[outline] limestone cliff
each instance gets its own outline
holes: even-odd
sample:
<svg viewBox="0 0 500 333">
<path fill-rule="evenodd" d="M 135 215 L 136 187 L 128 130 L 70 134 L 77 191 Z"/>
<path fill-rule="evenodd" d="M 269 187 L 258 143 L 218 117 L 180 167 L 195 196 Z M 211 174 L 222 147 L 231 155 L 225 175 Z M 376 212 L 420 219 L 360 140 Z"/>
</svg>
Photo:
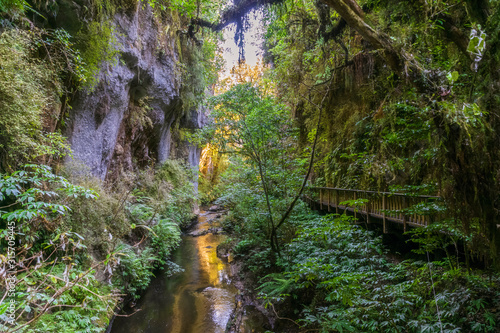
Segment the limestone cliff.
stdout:
<svg viewBox="0 0 500 333">
<path fill-rule="evenodd" d="M 202 127 L 204 120 L 204 109 L 195 107 L 186 110 L 181 97 L 181 86 L 189 82 L 182 82 L 182 43 L 185 38 L 173 28 L 175 18 L 171 18 L 172 23 L 160 24 L 150 7 L 138 5 L 134 11 L 119 11 L 114 15 L 113 22 L 120 52 L 118 61 L 114 64 L 104 63 L 99 74 L 99 82 L 93 91 L 79 91 L 71 102 L 72 106 L 67 124 L 66 132 L 73 151 L 73 159 L 89 167 L 92 174 L 103 180 L 113 180 L 124 171 L 131 171 L 136 168 L 163 162 L 170 157 L 181 158 L 196 168 L 198 164 L 200 151 L 197 147 L 191 145 L 178 133 L 185 129 L 192 129 Z"/>
</svg>

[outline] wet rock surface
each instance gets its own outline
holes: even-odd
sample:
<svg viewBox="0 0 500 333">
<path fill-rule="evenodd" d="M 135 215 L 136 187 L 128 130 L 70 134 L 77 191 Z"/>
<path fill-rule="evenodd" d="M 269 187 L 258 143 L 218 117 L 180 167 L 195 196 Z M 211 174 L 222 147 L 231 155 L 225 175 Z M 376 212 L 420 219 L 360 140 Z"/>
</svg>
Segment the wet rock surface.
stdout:
<svg viewBox="0 0 500 333">
<path fill-rule="evenodd" d="M 204 125 L 206 109 L 200 108 L 193 108 L 185 112 L 180 91 L 181 86 L 179 46 L 182 42 L 176 34 L 166 35 L 162 32 L 162 27 L 158 25 L 149 6 L 138 6 L 136 10 L 117 12 L 112 21 L 115 28 L 120 54 L 116 64 L 103 64 L 99 77 L 99 82 L 93 91 L 80 90 L 71 102 L 71 108 L 66 130 L 73 153 L 73 161 L 77 164 L 82 164 L 96 177 L 109 180 L 119 177 L 118 173 L 149 165 L 154 161 L 161 163 L 171 157 L 182 158 L 194 167 L 199 164 L 200 148 L 173 134 L 173 126 L 176 121 L 180 128 L 200 128 Z M 143 126 L 136 118 L 145 102 L 147 106 L 147 116 L 151 121 L 151 126 Z"/>
<path fill-rule="evenodd" d="M 212 210 L 206 211 L 199 214 L 198 223 L 194 224 L 192 228 L 187 233 L 188 236 L 197 237 L 202 236 L 207 234 L 211 234 L 215 235 L 223 233 L 223 229 L 220 223 L 220 219 L 223 215 L 227 213 L 226 211 L 222 211 L 222 209 L 217 208 L 218 214 L 214 214 Z M 217 206 L 211 206 L 214 207 L 219 207 Z"/>
<path fill-rule="evenodd" d="M 233 276 L 233 284 L 238 289 L 238 293 L 235 298 L 235 308 L 231 316 L 230 322 L 226 329 L 226 333 L 263 333 L 269 330 L 274 331 L 276 322 L 271 312 L 263 306 L 262 302 L 258 300 L 256 296 L 257 292 L 249 290 L 247 287 L 248 283 L 245 280 L 245 274 L 241 266 L 241 263 L 237 261 L 233 261 L 231 264 L 231 276 Z"/>
<path fill-rule="evenodd" d="M 225 214 L 225 210 L 224 207 L 217 205 L 213 205 L 209 207 L 208 211 L 211 212 L 224 212 Z M 219 218 L 221 217 L 221 214 L 218 214 L 214 217 Z"/>
</svg>

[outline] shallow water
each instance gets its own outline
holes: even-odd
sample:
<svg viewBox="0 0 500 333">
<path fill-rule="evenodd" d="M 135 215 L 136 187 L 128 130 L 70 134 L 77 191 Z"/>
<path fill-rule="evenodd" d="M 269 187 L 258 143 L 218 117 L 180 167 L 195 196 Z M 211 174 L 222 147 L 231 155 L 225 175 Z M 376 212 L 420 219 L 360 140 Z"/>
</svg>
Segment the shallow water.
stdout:
<svg viewBox="0 0 500 333">
<path fill-rule="evenodd" d="M 183 236 L 182 243 L 173 255 L 173 261 L 186 270 L 168 278 L 164 273 L 159 273 L 139 301 L 136 307 L 142 310 L 130 317 L 116 317 L 109 332 L 114 333 L 138 333 L 142 332 L 153 333 L 223 333 L 235 306 L 236 289 L 231 283 L 229 265 L 216 256 L 216 247 L 224 239 L 223 235 L 207 234 L 199 237 Z M 191 233 L 197 233 L 211 227 L 216 214 L 212 213 L 202 212 L 199 217 L 199 222 L 196 229 Z"/>
</svg>

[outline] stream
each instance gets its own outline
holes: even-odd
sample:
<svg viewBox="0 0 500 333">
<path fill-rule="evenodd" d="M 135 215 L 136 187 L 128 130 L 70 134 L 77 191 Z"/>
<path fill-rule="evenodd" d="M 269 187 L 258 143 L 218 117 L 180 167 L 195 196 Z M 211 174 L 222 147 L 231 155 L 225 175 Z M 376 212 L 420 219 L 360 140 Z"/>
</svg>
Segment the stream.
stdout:
<svg viewBox="0 0 500 333">
<path fill-rule="evenodd" d="M 232 284 L 230 266 L 227 262 L 217 257 L 216 249 L 226 236 L 212 233 L 217 227 L 219 213 L 210 211 L 202 211 L 199 216 L 197 226 L 188 234 L 182 236 L 182 242 L 180 246 L 173 254 L 172 260 L 184 269 L 184 272 L 168 277 L 163 271 L 156 276 L 137 303 L 137 307 L 140 311 L 129 317 L 116 317 L 112 323 L 109 333 L 161 333 L 217 333 L 226 331 L 226 327 L 236 306 L 235 298 L 238 293 L 237 288 Z M 240 332 L 255 332 L 266 331 L 256 328 L 250 321 L 241 326 Z"/>
</svg>

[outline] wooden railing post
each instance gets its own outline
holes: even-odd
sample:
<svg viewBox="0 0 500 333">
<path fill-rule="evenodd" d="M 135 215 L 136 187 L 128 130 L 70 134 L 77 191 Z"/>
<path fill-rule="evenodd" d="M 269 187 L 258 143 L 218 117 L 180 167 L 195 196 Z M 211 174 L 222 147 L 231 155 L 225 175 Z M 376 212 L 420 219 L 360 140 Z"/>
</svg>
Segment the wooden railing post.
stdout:
<svg viewBox="0 0 500 333">
<path fill-rule="evenodd" d="M 323 191 L 320 187 L 319 193 L 320 209 L 321 210 L 323 210 L 323 194 L 322 196 Z"/>
<path fill-rule="evenodd" d="M 336 196 L 336 214 L 339 214 L 339 195 L 338 190 L 335 190 Z"/>
<path fill-rule="evenodd" d="M 327 202 L 328 204 L 327 207 L 329 213 L 331 209 L 330 204 L 330 191 L 331 193 L 330 189 L 327 189 Z"/>
<path fill-rule="evenodd" d="M 357 207 L 356 202 L 353 208 L 354 212 L 354 218 L 357 219 L 357 211 L 356 213 Z M 357 192 L 355 191 L 354 190 L 353 195 L 354 200 L 357 200 Z"/>
<path fill-rule="evenodd" d="M 368 202 L 367 202 L 363 205 L 363 209 L 362 213 L 368 213 Z M 368 195 L 365 190 L 364 192 L 363 190 L 363 199 L 369 200 L 368 199 Z"/>
<path fill-rule="evenodd" d="M 368 199 L 368 195 L 367 193 L 366 198 L 368 201 L 366 207 L 366 220 L 368 225 L 370 222 L 371 207 L 372 203 L 370 199 Z"/>
<path fill-rule="evenodd" d="M 402 197 L 402 210 L 403 228 L 404 232 L 408 231 L 407 230 L 406 217 L 405 208 L 407 207 L 406 202 L 406 198 L 404 197 Z"/>
<path fill-rule="evenodd" d="M 386 218 L 386 214 L 385 210 L 386 206 L 386 197 L 384 193 L 382 196 L 382 207 L 383 225 L 383 233 L 387 233 Z"/>
</svg>

